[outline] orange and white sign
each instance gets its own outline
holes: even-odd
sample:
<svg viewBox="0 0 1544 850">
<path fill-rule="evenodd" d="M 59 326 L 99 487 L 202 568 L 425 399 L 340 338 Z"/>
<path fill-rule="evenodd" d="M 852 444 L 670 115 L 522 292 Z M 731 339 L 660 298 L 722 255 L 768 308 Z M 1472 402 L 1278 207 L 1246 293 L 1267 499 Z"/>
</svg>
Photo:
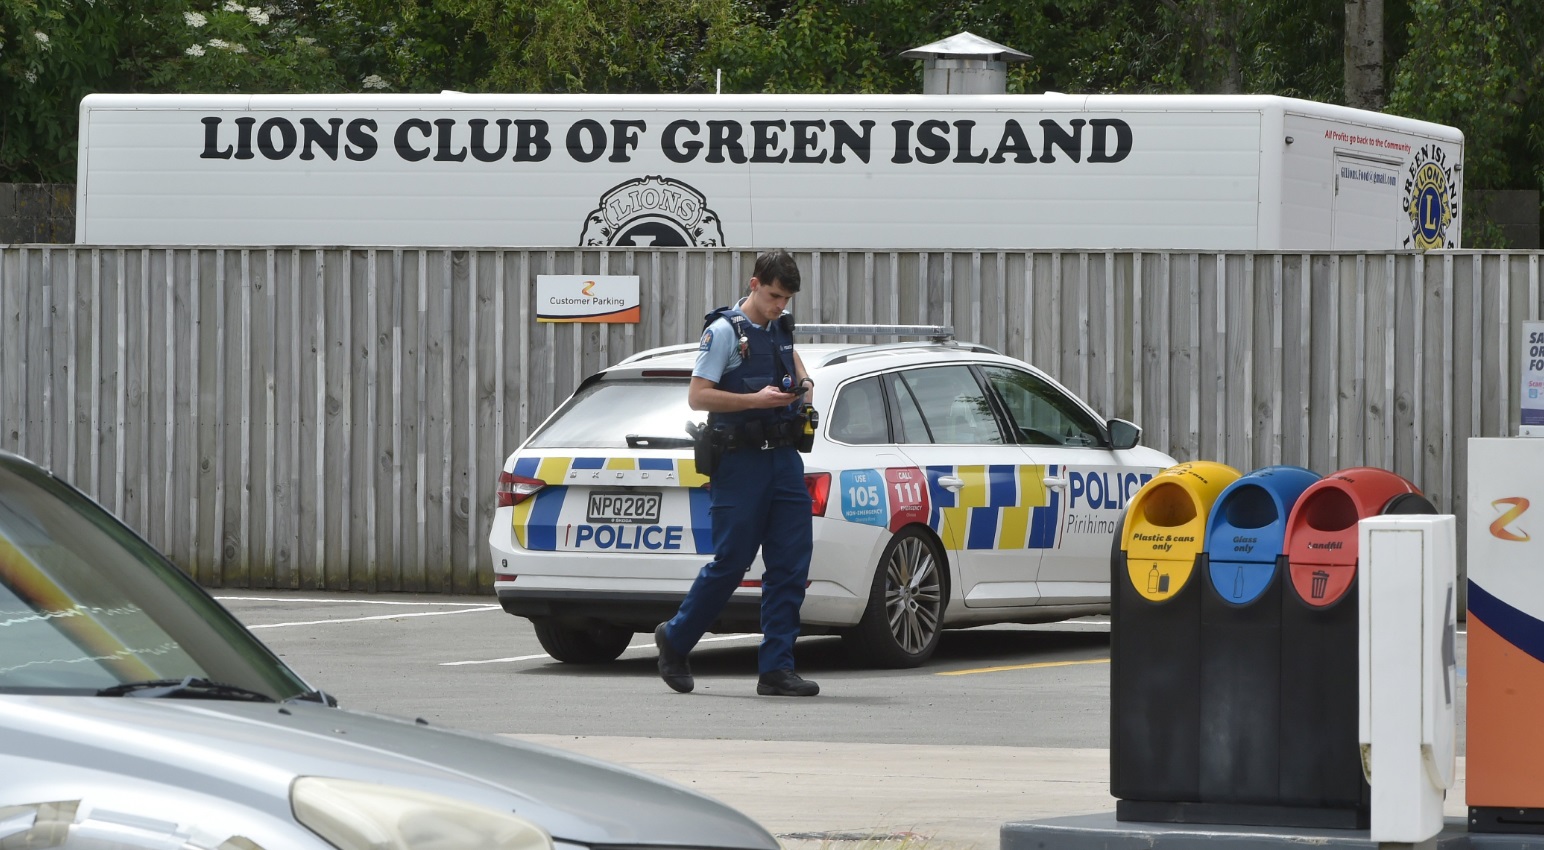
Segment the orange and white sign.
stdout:
<svg viewBox="0 0 1544 850">
<path fill-rule="evenodd" d="M 543 322 L 639 323 L 640 319 L 640 281 L 637 275 L 537 275 L 537 319 Z"/>
<path fill-rule="evenodd" d="M 1537 471 L 1544 467 L 1544 441 L 1524 438 L 1469 439 L 1467 548 L 1468 582 L 1468 678 L 1466 762 L 1467 804 L 1472 807 L 1544 808 L 1544 775 L 1537 767 L 1544 762 L 1544 725 L 1537 720 L 1544 707 L 1544 586 L 1539 570 L 1544 560 L 1544 480 Z"/>
</svg>

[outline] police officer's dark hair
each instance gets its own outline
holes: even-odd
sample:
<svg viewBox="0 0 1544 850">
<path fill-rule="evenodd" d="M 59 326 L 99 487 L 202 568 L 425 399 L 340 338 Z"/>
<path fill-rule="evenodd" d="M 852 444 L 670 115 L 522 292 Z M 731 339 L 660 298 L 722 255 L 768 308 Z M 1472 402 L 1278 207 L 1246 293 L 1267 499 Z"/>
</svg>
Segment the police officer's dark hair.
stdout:
<svg viewBox="0 0 1544 850">
<path fill-rule="evenodd" d="M 753 276 L 760 282 L 768 286 L 779 282 L 788 293 L 797 293 L 800 289 L 801 281 L 800 272 L 794 259 L 786 250 L 778 249 L 765 252 L 758 256 L 754 265 Z"/>
</svg>

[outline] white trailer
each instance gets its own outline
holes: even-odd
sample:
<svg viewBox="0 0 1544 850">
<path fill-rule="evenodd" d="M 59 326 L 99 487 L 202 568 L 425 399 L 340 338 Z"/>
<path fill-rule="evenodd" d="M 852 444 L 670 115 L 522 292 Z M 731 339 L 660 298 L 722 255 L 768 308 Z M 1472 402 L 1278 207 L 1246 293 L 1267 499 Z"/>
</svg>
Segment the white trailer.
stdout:
<svg viewBox="0 0 1544 850">
<path fill-rule="evenodd" d="M 1460 248 L 1463 134 L 1451 127 L 1355 109 L 1272 96 L 1037 95 L 441 95 L 88 95 L 81 104 L 76 241 L 85 245 L 706 246 L 871 249 L 1017 249 L 1374 250 Z"/>
</svg>

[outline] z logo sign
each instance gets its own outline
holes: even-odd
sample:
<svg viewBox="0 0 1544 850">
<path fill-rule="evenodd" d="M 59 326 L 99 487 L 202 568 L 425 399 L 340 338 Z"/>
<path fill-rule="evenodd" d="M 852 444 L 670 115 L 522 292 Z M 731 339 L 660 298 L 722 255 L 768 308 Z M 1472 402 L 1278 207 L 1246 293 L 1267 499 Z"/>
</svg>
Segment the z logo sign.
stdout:
<svg viewBox="0 0 1544 850">
<path fill-rule="evenodd" d="M 1509 506 L 1489 527 L 1490 533 L 1495 537 L 1502 540 L 1516 542 L 1526 542 L 1530 540 L 1530 535 L 1523 531 L 1514 531 L 1506 527 L 1521 516 L 1530 506 L 1529 500 L 1521 497 L 1508 497 L 1493 501 L 1492 506 L 1499 509 L 1504 505 Z"/>
</svg>

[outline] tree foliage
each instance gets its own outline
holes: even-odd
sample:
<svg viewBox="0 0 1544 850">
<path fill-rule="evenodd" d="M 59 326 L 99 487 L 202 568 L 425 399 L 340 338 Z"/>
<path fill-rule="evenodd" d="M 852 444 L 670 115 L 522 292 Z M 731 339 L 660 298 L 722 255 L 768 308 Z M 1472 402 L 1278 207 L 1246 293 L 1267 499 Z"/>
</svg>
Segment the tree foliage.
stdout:
<svg viewBox="0 0 1544 850">
<path fill-rule="evenodd" d="M 92 91 L 132 87 L 156 61 L 153 34 L 165 28 L 167 15 L 154 0 L 126 0 L 122 3 L 0 0 L 0 180 L 20 182 L 69 180 L 73 176 L 77 128 L 76 112 L 81 98 Z"/>
<path fill-rule="evenodd" d="M 67 181 L 73 178 L 79 99 L 92 91 L 144 92 L 461 91 L 480 92 L 699 92 L 724 91 L 882 93 L 920 91 L 920 65 L 900 52 L 967 30 L 1030 54 L 1030 61 L 1009 65 L 1009 92 L 1268 93 L 1343 103 L 1345 0 L 732 0 L 0 0 L 0 181 Z M 1382 0 L 1390 112 L 1458 126 L 1467 134 L 1466 183 L 1470 188 L 1544 187 L 1544 95 L 1534 81 L 1541 78 L 1544 5 L 1531 0 Z"/>
<path fill-rule="evenodd" d="M 1396 72 L 1390 112 L 1461 127 L 1466 133 L 1466 182 L 1470 188 L 1491 189 L 1523 187 L 1544 188 L 1544 121 L 1544 92 L 1536 83 L 1544 74 L 1540 37 L 1544 32 L 1544 7 L 1530 0 L 1412 0 L 1411 43 Z"/>
<path fill-rule="evenodd" d="M 346 88 L 329 48 L 313 33 L 324 29 L 293 5 L 263 7 L 245 6 L 235 0 L 207 4 L 191 3 L 182 11 L 180 25 L 173 21 L 172 39 L 180 38 L 181 51 L 173 49 L 146 74 L 146 85 L 152 91 L 224 93 L 257 93 L 277 91 L 336 91 Z"/>
</svg>

